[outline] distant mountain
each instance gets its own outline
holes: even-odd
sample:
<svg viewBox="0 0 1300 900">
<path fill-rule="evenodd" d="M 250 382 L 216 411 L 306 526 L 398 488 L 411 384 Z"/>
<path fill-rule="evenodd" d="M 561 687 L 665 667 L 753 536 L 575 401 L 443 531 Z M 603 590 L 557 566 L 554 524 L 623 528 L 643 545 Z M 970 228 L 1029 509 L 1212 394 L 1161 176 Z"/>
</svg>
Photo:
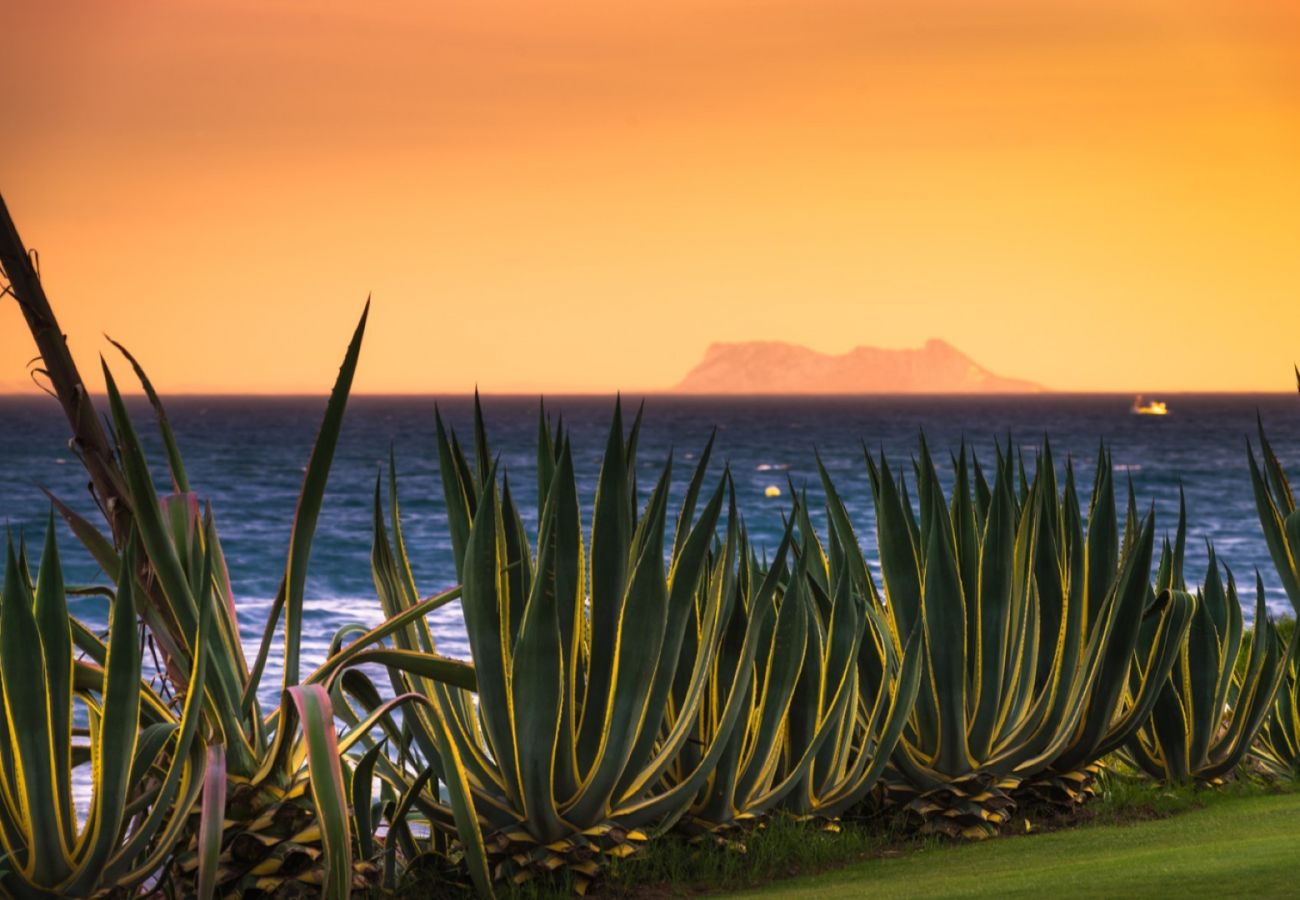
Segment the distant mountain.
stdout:
<svg viewBox="0 0 1300 900">
<path fill-rule="evenodd" d="M 672 390 L 676 392 L 700 394 L 844 394 L 919 393 L 1032 393 L 1046 390 L 1039 384 L 993 374 L 948 343 L 932 339 L 919 349 L 892 350 L 861 346 L 841 355 L 823 354 L 798 345 L 781 342 L 714 343 L 708 348 L 702 360 Z"/>
</svg>

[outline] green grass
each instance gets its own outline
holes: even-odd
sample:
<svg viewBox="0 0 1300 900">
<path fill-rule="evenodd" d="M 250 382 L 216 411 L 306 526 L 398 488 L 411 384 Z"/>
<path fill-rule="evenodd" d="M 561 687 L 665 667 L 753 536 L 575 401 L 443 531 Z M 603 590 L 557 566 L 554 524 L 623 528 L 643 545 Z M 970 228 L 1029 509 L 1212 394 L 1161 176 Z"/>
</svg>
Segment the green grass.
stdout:
<svg viewBox="0 0 1300 900">
<path fill-rule="evenodd" d="M 1118 760 L 1098 783 L 1098 796 L 1066 820 L 1030 814 L 1028 834 L 1023 813 L 1011 822 L 1010 835 L 972 844 L 909 836 L 884 819 L 845 823 L 840 832 L 828 832 L 813 824 L 775 815 L 762 830 L 732 833 L 730 842 L 692 842 L 672 833 L 653 840 L 634 856 L 611 865 L 593 895 L 608 900 L 656 900 L 697 895 L 759 897 L 957 896 L 1065 894 L 1071 896 L 1166 895 L 1173 889 L 1194 895 L 1291 893 L 1300 846 L 1300 787 L 1287 783 L 1265 783 L 1248 777 L 1217 787 L 1166 787 L 1124 772 Z M 411 871 L 395 897 L 473 897 L 470 889 L 452 890 L 441 873 Z M 573 896 L 571 883 L 561 877 L 500 889 L 497 896 L 511 900 L 559 900 Z"/>
<path fill-rule="evenodd" d="M 615 864 L 600 885 L 601 896 L 630 897 L 661 894 L 680 894 L 753 885 L 864 859 L 909 842 L 884 826 L 871 828 L 848 826 L 835 833 L 785 816 L 773 817 L 762 830 L 730 835 L 727 841 L 690 842 L 677 835 L 666 835 L 650 843 L 639 855 Z"/>
<path fill-rule="evenodd" d="M 1067 895 L 1072 896 L 1168 896 L 1172 891 L 1192 895 L 1289 895 L 1296 890 L 1300 840 L 1300 793 L 1264 794 L 1240 789 L 1217 792 L 1168 792 L 1166 812 L 1183 807 L 1183 813 L 1159 819 L 1128 824 L 1105 824 L 961 846 L 927 846 L 890 858 L 877 858 L 821 874 L 776 882 L 741 896 L 816 897 L 821 900 L 838 897 L 942 896 L 946 897 Z"/>
</svg>

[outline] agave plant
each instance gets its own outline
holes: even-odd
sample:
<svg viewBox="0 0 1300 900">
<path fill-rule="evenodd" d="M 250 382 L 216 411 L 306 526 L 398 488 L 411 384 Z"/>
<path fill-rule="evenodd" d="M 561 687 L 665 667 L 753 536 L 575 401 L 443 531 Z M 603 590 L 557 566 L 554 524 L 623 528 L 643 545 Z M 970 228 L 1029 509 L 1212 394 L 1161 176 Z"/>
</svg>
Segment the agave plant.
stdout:
<svg viewBox="0 0 1300 900">
<path fill-rule="evenodd" d="M 791 580 L 791 594 L 798 597 L 802 583 L 809 593 L 809 652 L 790 708 L 786 756 L 796 759 L 815 753 L 807 774 L 784 804 L 795 812 L 818 816 L 837 816 L 861 802 L 874 787 L 894 751 L 913 710 L 920 685 L 923 660 L 920 631 L 905 635 L 891 632 L 844 503 L 838 495 L 825 468 L 818 459 L 819 474 L 826 497 L 828 540 L 825 550 L 809 518 L 807 500 L 795 510 L 803 540 L 796 570 L 804 566 L 808 578 Z M 828 729 L 829 741 L 817 750 L 817 737 Z"/>
<path fill-rule="evenodd" d="M 1246 756 L 1268 718 L 1289 667 L 1295 663 L 1297 643 L 1294 636 L 1284 645 L 1268 615 L 1263 582 L 1257 575 L 1256 602 L 1252 634 L 1244 666 L 1238 665 L 1245 627 L 1235 582 L 1228 570 L 1226 588 L 1214 550 L 1210 548 L 1204 587 L 1197 592 L 1195 610 L 1187 638 L 1149 719 L 1130 741 L 1127 747 L 1136 765 L 1153 778 L 1173 783 L 1214 782 L 1230 774 Z M 1175 595 L 1186 593 L 1181 573 L 1181 539 L 1161 567 L 1161 579 Z"/>
<path fill-rule="evenodd" d="M 717 835 L 747 825 L 782 799 L 794 783 L 772 790 L 775 771 L 783 744 L 783 712 L 787 709 L 794 681 L 804 661 L 808 612 L 798 603 L 783 605 L 785 616 L 777 612 L 779 583 L 790 549 L 790 530 L 783 536 L 772 568 L 761 570 L 742 524 L 738 532 L 735 577 L 725 580 L 718 626 L 722 642 L 718 653 L 712 658 L 690 738 L 667 768 L 666 777 L 673 782 L 685 781 L 697 770 L 710 749 L 723 747 L 697 799 L 682 811 L 677 824 L 690 834 L 708 833 Z M 749 709 L 743 720 L 734 726 L 725 715 L 733 696 L 730 688 L 738 676 L 744 678 L 741 702 Z M 692 658 L 699 636 L 688 628 L 684 637 L 686 659 Z M 755 786 L 748 776 L 750 767 L 768 774 L 761 786 Z M 685 679 L 674 679 L 673 701 L 678 701 L 688 684 Z M 767 623 L 760 635 L 752 626 L 756 620 Z M 760 648 L 750 650 L 756 634 L 761 640 Z M 750 661 L 746 667 L 738 665 L 743 658 Z M 798 641 L 790 632 L 800 629 Z"/>
<path fill-rule="evenodd" d="M 1085 527 L 1071 467 L 1067 462 L 1063 496 L 1040 535 L 1037 581 L 1054 603 L 1058 594 L 1083 615 L 1081 627 L 1067 633 L 1076 643 L 1075 653 L 1082 659 L 1090 646 L 1102 646 L 1100 664 L 1088 686 L 1083 716 L 1068 740 L 1054 756 L 1020 768 L 1017 774 L 1024 780 L 1017 794 L 1029 801 L 1066 811 L 1088 799 L 1102 759 L 1123 746 L 1149 717 L 1191 625 L 1194 604 L 1190 595 L 1164 590 L 1157 596 L 1149 585 L 1153 520 L 1139 521 L 1131 482 L 1122 545 L 1120 539 L 1110 453 L 1101 447 Z M 1180 516 L 1180 533 L 1185 533 L 1184 519 Z"/>
<path fill-rule="evenodd" d="M 1258 429 L 1261 459 L 1257 462 L 1253 448 L 1248 447 L 1247 454 L 1257 508 L 1265 540 L 1286 593 L 1294 609 L 1300 614 L 1300 512 L 1285 472 L 1266 436 L 1261 419 Z M 1300 385 L 1300 369 L 1296 378 Z"/>
<path fill-rule="evenodd" d="M 999 454 L 993 483 L 989 486 L 977 462 L 968 463 L 965 448 L 954 461 L 955 481 L 951 501 L 946 500 L 925 441 L 916 468 L 921 517 L 914 516 L 904 479 L 895 479 L 885 459 L 867 458 L 875 500 L 886 613 L 897 642 L 920 627 L 926 656 L 919 699 L 892 760 L 896 770 L 889 786 L 926 830 L 973 839 L 990 835 L 1007 820 L 1014 803 L 1011 793 L 1026 778 L 1040 778 L 1059 762 L 1070 771 L 1092 762 L 1117 728 L 1116 715 L 1129 727 L 1116 692 L 1143 696 L 1132 684 L 1160 666 L 1150 661 L 1133 668 L 1133 622 L 1146 613 L 1153 526 L 1149 516 L 1117 558 L 1106 561 L 1111 539 L 1096 529 L 1094 585 L 1087 585 L 1086 544 L 1071 506 L 1072 476 L 1067 476 L 1066 515 L 1060 514 L 1051 449 L 1046 447 L 1031 481 L 1009 452 Z M 1167 604 L 1150 611 L 1165 618 L 1182 605 Z M 1169 621 L 1164 640 L 1176 643 L 1177 621 Z M 1107 502 L 1104 483 L 1097 503 Z"/>
<path fill-rule="evenodd" d="M 1285 472 L 1265 433 L 1261 418 L 1258 428 L 1261 456 L 1257 462 L 1253 448 L 1248 448 L 1248 458 L 1257 509 L 1265 539 L 1280 579 L 1293 608 L 1300 614 L 1300 512 Z M 1257 755 L 1266 769 L 1276 775 L 1293 777 L 1300 769 L 1300 676 L 1294 660 L 1289 665 L 1285 682 L 1279 691 L 1274 712 L 1260 736 Z M 1297 388 L 1300 389 L 1300 368 L 1296 368 Z"/>
<path fill-rule="evenodd" d="M 0 884 L 8 895 L 23 897 L 91 897 L 111 890 L 131 890 L 149 879 L 172 853 L 199 795 L 205 766 L 199 707 L 214 616 L 211 590 L 198 591 L 195 629 L 187 637 L 196 649 L 188 675 L 198 688 L 177 711 L 149 687 L 143 677 L 143 652 L 135 617 L 136 592 L 132 577 L 125 573 L 111 595 L 106 643 L 69 615 L 52 515 L 34 586 L 23 554 L 17 554 L 9 539 L 3 591 L 0 597 L 0 682 L 4 715 L 0 720 L 0 843 L 9 867 Z M 72 788 L 76 772 L 88 773 L 92 791 L 83 816 Z M 137 551 L 128 546 L 124 572 L 133 571 Z"/>
<path fill-rule="evenodd" d="M 205 582 L 199 563 L 205 552 L 213 555 L 212 587 L 218 598 L 220 648 L 209 658 L 210 674 L 203 708 L 220 740 L 207 771 L 211 792 L 225 798 L 224 827 L 219 837 L 218 871 L 199 874 L 223 893 L 273 892 L 289 881 L 338 897 L 374 879 L 378 870 L 369 858 L 353 859 L 354 827 L 341 752 L 352 746 L 376 721 L 353 723 L 359 730 L 337 739 L 330 690 L 350 666 L 383 660 L 386 651 L 376 646 L 389 631 L 382 626 L 352 642 L 342 654 L 303 678 L 300 653 L 307 560 L 365 326 L 364 313 L 344 360 L 309 461 L 290 540 L 286 568 L 253 665 L 247 666 L 239 640 L 234 598 L 210 509 L 201 517 L 161 402 L 137 365 L 137 371 L 157 411 L 175 493 L 159 502 L 139 439 L 111 372 L 104 370 L 131 518 L 138 525 L 154 590 L 146 606 L 145 620 L 170 662 L 186 658 L 190 648 L 179 631 L 193 615 L 193 595 Z M 258 690 L 280 616 L 284 617 L 282 702 L 263 714 Z M 426 675 L 473 688 L 473 669 L 460 661 L 432 658 L 422 667 Z M 182 868 L 199 868 L 203 861 L 203 835 L 197 827 Z M 117 565 L 105 538 L 88 538 L 87 545 L 98 549 L 106 568 Z M 89 536 L 88 525 L 62 506 L 80 534 Z M 178 688 L 188 695 L 190 683 L 180 682 Z"/>
<path fill-rule="evenodd" d="M 336 894 L 346 893 L 354 877 L 345 801 L 307 794 L 309 767 L 313 789 L 342 784 L 338 758 L 328 751 L 334 740 L 328 697 L 320 686 L 299 685 L 298 652 L 306 561 L 327 471 L 359 345 L 364 318 L 347 356 L 304 482 L 285 577 L 267 628 L 268 637 L 286 607 L 284 703 L 268 716 L 262 713 L 257 691 L 270 642 L 266 640 L 252 669 L 248 667 L 240 644 L 235 602 L 210 507 L 201 513 L 164 412 L 147 379 L 141 378 L 159 414 L 174 492 L 160 501 L 139 438 L 111 371 L 104 369 L 124 494 L 121 500 L 141 538 L 141 566 L 128 567 L 107 538 L 62 503 L 57 505 L 106 572 L 135 573 L 147 587 L 139 605 L 145 625 L 163 657 L 173 689 L 186 698 L 196 689 L 182 674 L 190 669 L 194 648 L 186 636 L 195 617 L 197 592 L 210 589 L 217 598 L 217 649 L 208 658 L 201 706 L 217 747 L 208 776 L 212 794 L 224 794 L 226 827 L 220 837 L 220 872 L 203 874 L 221 892 L 275 889 L 286 877 L 325 885 Z M 183 868 L 197 867 L 202 859 L 196 828 L 192 836 L 192 852 L 182 858 Z M 205 580 L 203 561 L 210 556 L 214 562 Z M 308 727 L 298 732 L 299 716 Z M 297 733 L 304 743 L 294 748 Z"/>
<path fill-rule="evenodd" d="M 157 415 L 171 480 L 171 493 L 160 500 L 136 431 L 111 373 L 104 365 L 111 414 L 106 431 L 77 370 L 36 273 L 3 206 L 0 261 L 41 352 L 44 369 L 73 429 L 73 446 L 86 468 L 107 527 L 106 535 L 55 497 L 55 506 L 106 573 L 114 579 L 132 578 L 137 609 L 151 643 L 161 654 L 167 686 L 187 702 L 195 689 L 193 636 L 199 614 L 198 597 L 208 590 L 216 598 L 212 645 L 207 651 L 200 707 L 211 745 L 206 766 L 205 807 L 214 808 L 207 828 L 193 822 L 180 861 L 183 870 L 197 870 L 201 886 L 222 893 L 280 890 L 291 884 L 339 897 L 375 875 L 369 859 L 354 860 L 354 851 L 373 847 L 373 840 L 352 839 L 358 823 L 350 815 L 345 766 L 338 751 L 350 747 L 360 735 L 335 738 L 330 690 L 351 665 L 371 661 L 387 652 L 377 645 L 389 632 L 381 628 L 358 638 L 329 666 L 302 677 L 301 638 L 307 566 L 324 490 L 367 320 L 364 313 L 343 361 L 308 465 L 291 534 L 284 576 L 251 668 L 241 647 L 234 597 L 210 508 L 204 510 L 190 486 L 179 449 L 159 397 L 138 363 L 122 347 Z M 264 668 L 281 616 L 284 620 L 282 701 L 264 713 L 259 696 Z M 437 659 L 425 662 L 424 671 L 469 688 L 475 683 L 472 668 L 456 661 Z M 128 561 L 124 556 L 127 536 L 137 534 L 140 551 Z"/>
<path fill-rule="evenodd" d="M 462 851 L 479 880 L 523 880 L 561 867 L 582 892 L 607 859 L 632 853 L 652 828 L 665 828 L 686 814 L 725 752 L 748 707 L 747 692 L 761 637 L 778 613 L 771 602 L 758 602 L 740 627 L 732 617 L 740 541 L 730 477 L 724 473 L 699 510 L 710 452 L 703 452 L 680 507 L 671 546 L 666 538 L 671 464 L 666 464 L 643 509 L 638 510 L 635 471 L 639 413 L 628 435 L 616 406 L 598 482 L 589 540 L 585 540 L 571 448 L 562 428 L 552 435 L 543 419 L 539 428 L 538 489 L 541 506 L 535 543 L 529 540 L 509 485 L 492 462 L 481 414 L 476 405 L 474 465 L 438 419 L 442 477 L 465 617 L 478 683 L 478 702 L 463 691 L 431 684 L 414 675 L 414 666 L 389 666 L 395 693 L 423 692 L 436 716 L 417 706 L 402 724 L 412 746 L 447 792 L 422 793 L 416 783 L 394 788 L 438 823 L 477 821 L 483 836 L 461 826 Z M 401 528 L 395 476 L 390 479 L 391 539 L 376 497 L 375 579 L 388 616 L 397 619 L 418 599 Z M 417 656 L 435 650 L 432 636 L 419 620 L 395 636 L 398 648 Z M 702 744 L 697 724 L 708 692 L 716 717 Z M 381 759 L 377 771 L 399 778 Z M 724 503 L 729 521 L 719 536 Z"/>
<path fill-rule="evenodd" d="M 906 648 L 895 646 L 871 590 L 864 562 L 840 500 L 826 478 L 830 528 L 828 556 L 808 517 L 806 498 L 795 506 L 788 524 L 798 523 L 799 541 L 786 540 L 766 571 L 749 550 L 742 530 L 740 558 L 748 560 L 736 582 L 737 600 L 731 604 L 727 646 L 738 648 L 749 621 L 768 605 L 775 610 L 771 627 L 766 628 L 747 688 L 748 717 L 732 732 L 718 766 L 688 814 L 691 828 L 716 833 L 757 821 L 773 808 L 783 808 L 799 816 L 832 820 L 864 799 L 879 779 L 906 723 L 920 683 L 919 641 L 914 638 Z M 708 698 L 701 708 L 696 740 L 705 745 L 719 715 Z M 725 662 L 713 677 L 720 682 L 705 695 L 720 701 L 734 667 Z M 798 548 L 792 569 L 786 570 L 785 545 Z"/>
<path fill-rule="evenodd" d="M 1260 733 L 1252 754 L 1267 774 L 1277 778 L 1295 779 L 1300 776 L 1300 665 L 1292 658 L 1282 685 L 1278 690 L 1273 710 Z"/>
</svg>

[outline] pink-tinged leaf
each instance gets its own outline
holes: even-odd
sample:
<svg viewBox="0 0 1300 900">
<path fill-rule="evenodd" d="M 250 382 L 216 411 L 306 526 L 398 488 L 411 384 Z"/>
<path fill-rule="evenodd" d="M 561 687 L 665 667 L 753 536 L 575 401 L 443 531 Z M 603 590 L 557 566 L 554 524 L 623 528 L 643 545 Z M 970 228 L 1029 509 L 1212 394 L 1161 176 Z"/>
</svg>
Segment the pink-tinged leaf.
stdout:
<svg viewBox="0 0 1300 900">
<path fill-rule="evenodd" d="M 198 897 L 202 900 L 210 900 L 215 895 L 223 831 L 227 784 L 225 749 L 223 744 L 214 744 L 208 747 L 202 799 L 198 840 Z"/>
</svg>

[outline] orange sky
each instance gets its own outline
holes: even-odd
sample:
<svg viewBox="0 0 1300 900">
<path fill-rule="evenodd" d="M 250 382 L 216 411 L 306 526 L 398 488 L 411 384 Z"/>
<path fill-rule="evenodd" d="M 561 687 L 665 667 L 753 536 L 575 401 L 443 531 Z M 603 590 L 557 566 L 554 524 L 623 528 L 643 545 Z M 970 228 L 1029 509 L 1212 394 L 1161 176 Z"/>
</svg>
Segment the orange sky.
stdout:
<svg viewBox="0 0 1300 900">
<path fill-rule="evenodd" d="M 47 289 L 87 369 L 109 333 L 135 350 L 163 391 L 326 391 L 367 292 L 376 300 L 357 384 L 360 391 L 633 391 L 671 386 L 714 340 L 782 339 L 837 353 L 859 344 L 901 348 L 944 337 L 994 371 L 1068 390 L 1292 390 L 1300 333 L 1300 4 L 1278 0 L 1037 0 L 525 2 L 297 2 L 255 0 L 89 3 L 55 1 L 7 7 L 0 80 L 7 87 L 0 150 L 0 186 L 25 238 L 39 249 Z M 0 303 L 0 389 L 24 389 L 32 344 L 11 301 Z"/>
</svg>

